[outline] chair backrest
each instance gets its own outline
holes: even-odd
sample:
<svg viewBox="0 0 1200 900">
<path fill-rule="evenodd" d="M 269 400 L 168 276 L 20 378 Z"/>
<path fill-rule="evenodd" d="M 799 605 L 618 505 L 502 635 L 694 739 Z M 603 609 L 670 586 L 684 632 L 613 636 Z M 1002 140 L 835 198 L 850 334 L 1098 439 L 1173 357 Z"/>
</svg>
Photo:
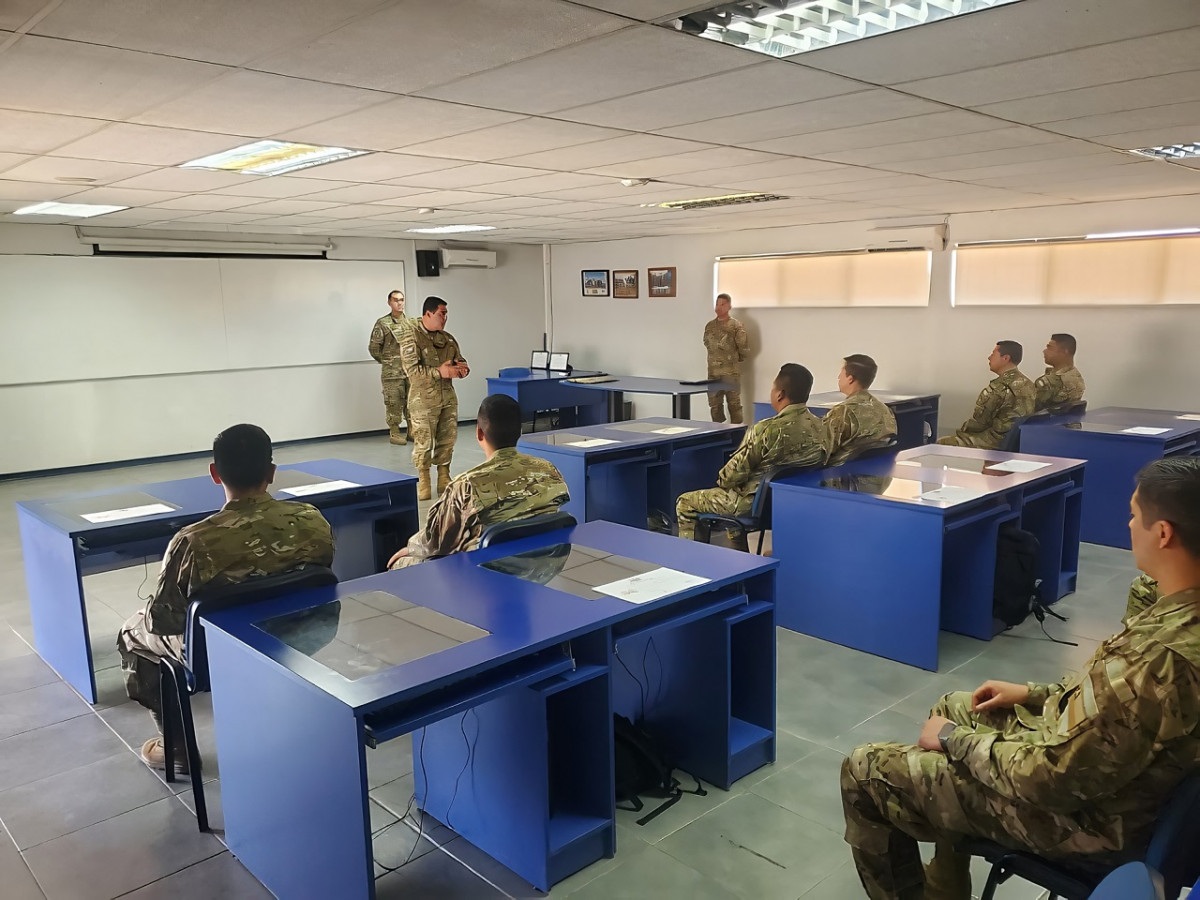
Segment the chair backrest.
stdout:
<svg viewBox="0 0 1200 900">
<path fill-rule="evenodd" d="M 1161 875 L 1141 862 L 1130 862 L 1112 871 L 1093 891 L 1089 896 L 1089 900 L 1161 900 L 1165 897 L 1163 881 Z"/>
<path fill-rule="evenodd" d="M 1020 447 L 1020 431 L 1021 427 L 1031 416 L 1019 416 L 1014 419 L 1008 431 L 1004 436 L 1000 444 L 996 449 L 1006 452 L 1018 452 Z"/>
<path fill-rule="evenodd" d="M 769 520 L 771 508 L 771 483 L 776 480 L 786 478 L 799 473 L 819 467 L 819 464 L 804 464 L 800 465 L 787 465 L 770 468 L 761 478 L 753 498 L 750 516 L 756 520 L 765 527 Z"/>
<path fill-rule="evenodd" d="M 339 581 L 336 575 L 329 567 L 309 564 L 280 574 L 252 578 L 239 583 L 208 586 L 190 594 L 185 627 L 185 665 L 189 674 L 189 684 L 193 692 L 207 691 L 209 683 L 205 634 L 200 619 L 201 615 L 294 592 L 303 589 L 333 585 Z"/>
<path fill-rule="evenodd" d="M 531 375 L 531 370 L 527 367 L 508 367 L 499 370 L 499 377 L 503 378 L 512 377 L 521 377 Z"/>
<path fill-rule="evenodd" d="M 893 435 L 887 439 L 863 446 L 851 454 L 847 461 L 873 458 L 888 455 L 897 452 L 899 440 L 898 435 Z"/>
<path fill-rule="evenodd" d="M 1183 886 L 1192 884 L 1200 874 L 1200 772 L 1193 772 L 1185 777 L 1177 787 L 1160 814 L 1145 859 L 1146 865 L 1162 874 L 1165 895 L 1168 899 L 1177 897 Z"/>
<path fill-rule="evenodd" d="M 577 525 L 577 520 L 570 514 L 559 510 L 554 512 L 526 518 L 494 523 L 486 528 L 480 538 L 479 547 L 484 548 L 496 544 L 513 541 L 523 538 Z"/>
</svg>

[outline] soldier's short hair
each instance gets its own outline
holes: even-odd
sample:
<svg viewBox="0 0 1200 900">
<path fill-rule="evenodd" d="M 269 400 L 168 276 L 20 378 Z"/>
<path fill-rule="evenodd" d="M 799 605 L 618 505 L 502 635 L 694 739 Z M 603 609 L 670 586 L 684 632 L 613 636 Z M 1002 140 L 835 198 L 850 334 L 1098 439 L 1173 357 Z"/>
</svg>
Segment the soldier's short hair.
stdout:
<svg viewBox="0 0 1200 900">
<path fill-rule="evenodd" d="M 1143 468 L 1136 476 L 1137 500 L 1146 528 L 1158 521 L 1171 522 L 1185 550 L 1193 557 L 1200 557 L 1200 459 L 1189 457 L 1174 457 L 1154 461 Z"/>
<path fill-rule="evenodd" d="M 235 489 L 244 490 L 256 487 L 266 482 L 272 461 L 272 448 L 270 436 L 261 427 L 251 424 L 239 424 L 223 430 L 214 440 L 213 447 L 214 464 L 222 482 Z"/>
<path fill-rule="evenodd" d="M 1008 340 L 1002 340 L 997 342 L 997 347 L 1002 355 L 1009 357 L 1014 364 L 1020 364 L 1023 357 L 1023 350 L 1022 346 L 1019 342 Z"/>
<path fill-rule="evenodd" d="M 802 365 L 793 363 L 783 364 L 774 381 L 774 386 L 783 392 L 791 403 L 807 403 L 813 383 L 813 377 L 810 371 Z"/>
<path fill-rule="evenodd" d="M 878 367 L 872 358 L 864 354 L 852 354 L 844 358 L 844 366 L 846 373 L 852 377 L 864 388 L 869 388 L 877 375 Z"/>
<path fill-rule="evenodd" d="M 1076 339 L 1072 335 L 1065 333 L 1057 333 L 1051 335 L 1051 340 L 1064 350 L 1073 356 L 1076 353 L 1077 345 Z"/>
<path fill-rule="evenodd" d="M 393 299 L 393 296 L 399 294 L 401 299 L 403 299 L 404 295 L 402 290 L 396 289 L 389 292 L 387 298 L 389 302 Z"/>
<path fill-rule="evenodd" d="M 716 301 L 724 300 L 728 300 L 732 304 L 732 298 L 730 294 L 724 292 L 717 295 Z"/>
<path fill-rule="evenodd" d="M 422 308 L 422 314 L 424 314 L 436 312 L 439 307 L 448 305 L 444 299 L 436 296 L 430 296 L 425 299 Z"/>
<path fill-rule="evenodd" d="M 520 404 L 510 396 L 500 394 L 486 396 L 479 408 L 477 415 L 477 423 L 489 444 L 494 448 L 501 449 L 516 446 L 521 434 L 522 421 Z"/>
</svg>

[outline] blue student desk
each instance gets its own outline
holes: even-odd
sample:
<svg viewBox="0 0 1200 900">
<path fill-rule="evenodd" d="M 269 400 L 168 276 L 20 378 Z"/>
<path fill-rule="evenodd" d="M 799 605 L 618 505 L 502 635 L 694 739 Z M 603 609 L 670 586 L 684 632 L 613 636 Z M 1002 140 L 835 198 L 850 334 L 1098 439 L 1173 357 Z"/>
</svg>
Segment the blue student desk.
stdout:
<svg viewBox="0 0 1200 900">
<path fill-rule="evenodd" d="M 213 514 L 225 504 L 223 489 L 206 476 L 16 503 L 36 648 L 45 661 L 89 702 L 97 700 L 82 577 L 159 559 L 177 530 Z M 336 544 L 334 570 L 344 579 L 377 572 L 389 554 L 418 529 L 415 477 L 334 459 L 279 466 L 272 490 L 280 497 L 279 489 L 328 481 L 351 481 L 354 486 L 298 498 L 319 508 L 332 527 Z M 172 511 L 94 523 L 83 516 L 110 510 L 124 510 L 159 503 L 172 507 Z M 375 548 L 376 523 L 388 524 L 394 546 Z"/>
<path fill-rule="evenodd" d="M 576 385 L 563 383 L 565 378 L 593 376 L 599 373 L 579 371 L 572 373 L 531 370 L 527 368 L 501 369 L 498 377 L 487 377 L 487 394 L 501 394 L 509 396 L 518 401 L 523 415 L 532 416 L 542 410 L 562 410 L 575 409 L 574 420 L 563 424 L 593 424 L 606 421 L 605 397 L 592 391 L 585 391 Z"/>
<path fill-rule="evenodd" d="M 902 450 L 921 446 L 936 440 L 937 432 L 940 394 L 930 394 L 926 395 L 871 391 L 872 395 L 893 410 L 897 422 L 898 448 Z M 830 409 L 847 399 L 839 392 L 825 392 L 812 395 L 807 406 L 814 415 L 822 418 Z M 755 402 L 754 407 L 755 421 L 774 416 L 774 411 L 769 403 Z"/>
<path fill-rule="evenodd" d="M 1039 565 L 1044 599 L 1050 603 L 1075 590 L 1084 466 L 1081 460 L 932 445 L 900 452 L 894 459 L 869 459 L 805 473 L 772 483 L 773 555 L 781 559 L 778 590 L 778 624 L 790 629 L 929 670 L 937 670 L 939 628 L 987 641 L 993 636 L 992 601 L 998 530 L 1009 521 L 1035 534 L 1040 542 Z M 1001 473 L 992 466 L 1011 460 L 1041 464 L 1035 472 Z"/>
<path fill-rule="evenodd" d="M 563 508 L 579 521 L 605 520 L 645 528 L 649 511 L 657 509 L 673 520 L 676 500 L 684 492 L 714 486 L 720 468 L 742 439 L 746 426 L 653 417 L 637 420 L 523 435 L 518 444 L 519 450 L 551 461 L 565 478 L 571 498 Z"/>
<path fill-rule="evenodd" d="M 687 771 L 724 788 L 775 758 L 774 561 L 598 521 L 350 582 L 214 613 L 206 625 L 226 836 L 229 849 L 279 900 L 369 900 L 374 894 L 367 772 L 371 747 L 412 734 L 416 804 L 541 890 L 617 850 L 614 803 L 613 713 L 641 719 Z M 664 566 L 708 580 L 639 605 L 578 588 L 631 573 L 625 563 L 644 571 Z M 524 573 L 504 568 L 518 554 Z"/>
<path fill-rule="evenodd" d="M 687 384 L 678 380 L 632 376 L 614 376 L 613 380 L 600 383 L 571 385 L 589 390 L 605 392 L 607 396 L 609 423 L 621 420 L 625 393 L 645 393 L 672 396 L 672 417 L 678 419 L 689 419 L 691 415 L 690 399 L 692 394 L 723 390 L 734 390 L 738 387 L 728 382 L 716 381 L 706 384 Z"/>
<path fill-rule="evenodd" d="M 1036 417 L 1029 419 L 1021 428 L 1022 451 L 1050 456 L 1065 456 L 1087 460 L 1089 477 L 1083 500 L 1082 539 L 1087 542 L 1128 549 L 1131 544 L 1128 530 L 1129 502 L 1135 486 L 1135 475 L 1146 464 L 1164 457 L 1197 455 L 1200 444 L 1200 413 L 1108 407 L 1087 411 L 1067 425 L 1060 420 L 1043 423 Z M 1160 433 L 1140 434 L 1129 429 L 1151 429 Z"/>
</svg>

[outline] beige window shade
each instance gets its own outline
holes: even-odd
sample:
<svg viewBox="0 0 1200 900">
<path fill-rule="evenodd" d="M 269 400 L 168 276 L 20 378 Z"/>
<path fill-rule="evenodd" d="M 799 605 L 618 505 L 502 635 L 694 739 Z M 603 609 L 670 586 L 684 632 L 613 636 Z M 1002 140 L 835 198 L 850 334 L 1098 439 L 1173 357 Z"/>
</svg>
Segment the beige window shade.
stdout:
<svg viewBox="0 0 1200 900">
<path fill-rule="evenodd" d="M 738 307 L 838 307 L 927 306 L 929 298 L 931 254 L 928 250 L 898 250 L 892 251 L 801 255 L 797 256 L 722 258 L 717 261 L 717 291 L 731 295 Z"/>
<path fill-rule="evenodd" d="M 1178 237 L 1128 240 L 1101 240 L 958 247 L 955 257 L 955 305 L 1152 305 L 1200 303 L 1200 237 Z"/>
</svg>

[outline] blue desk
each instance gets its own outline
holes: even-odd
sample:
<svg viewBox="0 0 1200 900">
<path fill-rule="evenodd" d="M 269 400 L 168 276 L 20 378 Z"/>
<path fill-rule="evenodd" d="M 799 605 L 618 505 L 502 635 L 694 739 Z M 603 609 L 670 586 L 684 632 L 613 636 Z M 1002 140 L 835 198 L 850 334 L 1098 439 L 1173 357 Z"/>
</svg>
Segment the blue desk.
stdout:
<svg viewBox="0 0 1200 900">
<path fill-rule="evenodd" d="M 655 417 L 643 419 L 525 435 L 518 444 L 519 450 L 551 461 L 563 475 L 572 499 L 562 507 L 579 521 L 606 520 L 645 529 L 649 511 L 658 509 L 673 520 L 676 500 L 683 492 L 714 486 L 719 469 L 740 442 L 746 426 Z M 576 446 L 581 442 L 603 442 L 590 446 Z"/>
<path fill-rule="evenodd" d="M 517 400 L 524 415 L 531 416 L 542 410 L 560 410 L 560 420 L 563 425 L 600 423 L 606 421 L 605 397 L 592 391 L 586 391 L 575 385 L 562 383 L 564 378 L 594 375 L 598 373 L 579 371 L 571 374 L 541 370 L 522 369 L 520 374 L 504 374 L 518 370 L 501 370 L 500 376 L 487 379 L 487 394 L 503 394 Z M 562 419 L 562 413 L 566 413 L 566 420 Z"/>
<path fill-rule="evenodd" d="M 737 387 L 730 383 L 717 381 L 707 384 L 686 384 L 677 380 L 631 376 L 615 376 L 612 380 L 601 383 L 573 385 L 588 390 L 605 392 L 607 396 L 609 423 L 621 420 L 625 393 L 645 393 L 672 396 L 672 417 L 676 419 L 691 419 L 690 399 L 693 394 L 706 393 L 710 390 L 733 390 Z"/>
<path fill-rule="evenodd" d="M 1075 589 L 1084 465 L 1080 460 L 931 445 L 900 452 L 895 459 L 872 459 L 802 474 L 773 484 L 773 554 L 779 558 L 778 619 L 784 627 L 925 669 L 937 670 L 939 628 L 987 641 L 993 636 L 992 599 L 998 529 L 1008 521 L 1034 533 L 1040 542 L 1039 566 L 1045 600 L 1050 603 Z M 1013 460 L 1045 464 L 1029 473 L 997 473 L 990 464 Z M 948 499 L 922 499 L 923 494 L 948 488 Z"/>
<path fill-rule="evenodd" d="M 872 395 L 891 408 L 896 418 L 899 444 L 898 449 L 903 450 L 934 442 L 937 437 L 938 418 L 940 394 L 922 395 L 872 391 Z M 825 392 L 811 395 L 808 405 L 809 411 L 821 418 L 832 408 L 845 400 L 845 396 L 839 392 Z M 755 421 L 774 416 L 774 411 L 769 403 L 755 402 L 754 407 Z"/>
<path fill-rule="evenodd" d="M 225 504 L 223 489 L 206 476 L 16 503 L 36 648 L 41 656 L 90 703 L 96 700 L 92 653 L 81 577 L 160 559 L 171 537 L 181 528 L 211 515 Z M 334 569 L 342 579 L 378 572 L 390 553 L 418 529 L 415 477 L 334 459 L 279 466 L 273 491 L 288 487 L 325 481 L 348 481 L 357 486 L 297 498 L 317 506 L 332 526 L 336 543 Z M 174 508 L 168 512 L 93 523 L 82 516 L 108 510 L 135 508 L 157 502 Z M 389 525 L 387 545 L 376 547 L 377 526 Z"/>
<path fill-rule="evenodd" d="M 1042 423 L 1038 417 L 1029 419 L 1020 429 L 1022 451 L 1049 456 L 1065 456 L 1088 460 L 1088 481 L 1083 500 L 1082 540 L 1129 550 L 1128 505 L 1135 486 L 1135 475 L 1146 464 L 1165 457 L 1197 455 L 1200 444 L 1200 413 L 1108 407 L 1088 411 L 1075 419 L 1075 424 L 1062 424 L 1061 420 Z M 1159 430 L 1157 434 L 1129 433 L 1136 428 Z"/>
<path fill-rule="evenodd" d="M 206 626 L 227 844 L 240 861 L 281 900 L 374 898 L 366 760 L 374 745 L 412 733 L 418 806 L 542 890 L 616 850 L 612 715 L 641 716 L 689 772 L 724 787 L 775 758 L 774 565 L 768 559 L 598 522 L 214 614 Z M 640 606 L 603 595 L 589 601 L 565 589 L 560 578 L 584 578 L 574 566 L 576 552 L 630 558 L 709 579 Z M 450 618 L 465 640 L 349 680 L 335 670 L 415 638 L 410 622 L 426 623 L 438 613 Z M 541 584 L 480 565 L 503 557 L 538 550 L 564 567 L 540 571 Z M 302 615 L 327 632 L 301 651 L 280 624 Z M 639 661 L 653 638 L 652 672 L 643 678 Z"/>
</svg>

